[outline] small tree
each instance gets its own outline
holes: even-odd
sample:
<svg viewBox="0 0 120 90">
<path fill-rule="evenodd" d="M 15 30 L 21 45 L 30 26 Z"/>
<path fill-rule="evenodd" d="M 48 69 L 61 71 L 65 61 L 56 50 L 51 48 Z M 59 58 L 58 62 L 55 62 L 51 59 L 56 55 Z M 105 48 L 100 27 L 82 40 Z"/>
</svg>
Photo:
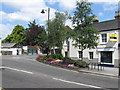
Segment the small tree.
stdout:
<svg viewBox="0 0 120 90">
<path fill-rule="evenodd" d="M 43 26 L 39 26 L 36 22 L 35 19 L 34 21 L 29 23 L 28 26 L 30 26 L 26 29 L 25 34 L 25 40 L 24 45 L 33 45 L 31 46 L 38 45 L 44 47 L 44 42 L 47 38 L 46 33 Z"/>
<path fill-rule="evenodd" d="M 23 26 L 21 25 L 16 25 L 13 30 L 11 34 L 6 37 L 2 42 L 3 43 L 19 43 L 17 44 L 22 45 L 24 40 L 24 34 L 25 30 Z"/>
<path fill-rule="evenodd" d="M 63 14 L 63 13 L 56 12 L 55 14 L 55 18 L 54 19 L 49 21 L 48 24 L 49 22 L 48 30 L 47 28 L 48 32 L 48 41 L 49 45 L 48 43 L 49 47 L 49 48 L 53 48 L 53 54 L 57 53 L 55 51 L 55 47 L 59 47 L 60 53 L 61 53 L 62 46 L 64 41 L 66 37 L 66 32 L 67 30 L 65 26 L 65 21 L 67 18 L 67 14 Z"/>
<path fill-rule="evenodd" d="M 97 47 L 98 43 L 97 42 L 99 32 L 98 31 L 92 24 L 93 24 L 93 20 L 94 16 L 90 7 L 91 5 L 91 3 L 90 3 L 85 0 L 81 0 L 79 3 L 77 0 L 76 7 L 76 11 L 74 13 L 74 17 L 73 15 L 72 20 L 74 27 L 74 35 L 73 39 L 75 42 L 74 46 L 77 47 L 79 47 L 81 50 L 83 54 L 83 50 L 89 48 L 89 49 Z"/>
</svg>

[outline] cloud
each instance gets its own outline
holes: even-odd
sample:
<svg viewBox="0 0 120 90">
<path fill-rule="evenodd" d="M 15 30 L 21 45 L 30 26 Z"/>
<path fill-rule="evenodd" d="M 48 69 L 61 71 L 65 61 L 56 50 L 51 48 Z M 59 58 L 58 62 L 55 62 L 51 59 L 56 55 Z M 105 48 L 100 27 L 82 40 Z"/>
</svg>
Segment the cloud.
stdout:
<svg viewBox="0 0 120 90">
<path fill-rule="evenodd" d="M 44 0 L 33 0 L 35 1 L 31 0 L 18 0 L 20 1 L 16 0 L 3 0 L 0 2 L 6 5 L 8 5 L 12 8 L 20 10 L 21 9 L 31 7 L 31 8 L 36 7 L 46 7 Z"/>
<path fill-rule="evenodd" d="M 11 10 L 14 9 L 18 10 L 16 12 L 8 13 L 1 11 L 0 14 L 1 12 L 2 21 L 4 21 L 4 20 L 12 22 L 19 21 L 27 22 L 33 20 L 33 19 L 37 19 L 37 20 L 42 22 L 46 21 L 48 16 L 47 15 L 48 11 L 47 13 L 47 10 L 45 14 L 41 14 L 42 9 L 47 9 L 49 8 L 45 5 L 45 1 L 43 0 L 33 0 L 35 1 L 31 0 L 25 0 L 27 1 L 22 0 L 18 1 L 19 0 L 11 0 L 13 1 L 7 0 L 2 0 L 1 4 L 2 3 L 6 5 L 6 6 L 11 8 Z M 53 18 L 55 16 L 54 13 L 56 10 L 52 8 L 51 7 L 50 14 L 50 18 Z"/>
<path fill-rule="evenodd" d="M 104 3 L 103 6 L 104 11 L 111 10 L 119 9 L 118 8 L 118 3 L 112 3 L 108 2 L 110 3 Z"/>
<path fill-rule="evenodd" d="M 98 2 L 98 3 L 102 2 L 106 2 L 106 3 L 110 2 L 114 3 L 118 3 L 119 0 L 87 0 L 90 2 Z"/>
<path fill-rule="evenodd" d="M 12 9 L 16 9 L 17 11 L 18 12 L 7 13 L 2 11 L 0 12 L 2 16 L 1 16 L 2 21 L 4 21 L 4 20 L 12 22 L 17 21 L 21 21 L 25 22 L 23 21 L 27 22 L 30 21 L 34 19 L 36 19 L 42 22 L 46 21 L 47 19 L 47 11 L 46 14 L 43 15 L 40 13 L 42 9 L 47 9 L 48 7 L 46 6 L 46 2 L 51 3 L 51 4 L 58 3 L 59 7 L 66 11 L 69 10 L 71 10 L 75 8 L 76 4 L 76 0 L 33 0 L 35 1 L 31 0 L 18 0 L 20 1 L 16 0 L 2 0 L 1 3 Z M 111 10 L 116 8 L 116 6 L 114 5 L 109 4 L 105 4 L 104 6 L 104 10 Z M 114 2 L 119 0 L 89 0 L 87 1 L 94 2 Z M 51 7 L 50 14 L 50 18 L 53 18 L 55 16 L 54 13 L 56 10 L 52 8 Z"/>
<path fill-rule="evenodd" d="M 68 19 L 65 24 L 67 26 L 68 25 L 72 30 L 73 28 L 73 26 L 71 20 Z"/>
<path fill-rule="evenodd" d="M 14 26 L 9 24 L 0 24 L 0 30 L 1 28 L 0 32 L 0 36 L 3 40 L 7 35 L 11 34 L 12 29 L 13 31 Z"/>
<path fill-rule="evenodd" d="M 76 0 L 60 0 L 58 1 L 59 3 L 59 7 L 63 8 L 65 10 L 71 10 L 75 8 L 76 6 Z"/>
<path fill-rule="evenodd" d="M 59 7 L 63 9 L 64 10 L 71 10 L 75 8 L 76 6 L 76 1 L 82 1 L 80 0 L 46 0 L 44 1 L 50 4 L 53 4 L 58 3 Z M 118 4 L 118 1 L 120 0 L 88 0 L 89 2 L 96 3 L 104 3 L 109 4 L 110 3 L 114 4 Z M 112 10 L 112 7 L 111 8 Z M 113 6 L 113 8 L 114 8 L 114 7 Z"/>
<path fill-rule="evenodd" d="M 98 15 L 99 16 L 103 16 L 103 12 L 99 12 Z"/>
</svg>

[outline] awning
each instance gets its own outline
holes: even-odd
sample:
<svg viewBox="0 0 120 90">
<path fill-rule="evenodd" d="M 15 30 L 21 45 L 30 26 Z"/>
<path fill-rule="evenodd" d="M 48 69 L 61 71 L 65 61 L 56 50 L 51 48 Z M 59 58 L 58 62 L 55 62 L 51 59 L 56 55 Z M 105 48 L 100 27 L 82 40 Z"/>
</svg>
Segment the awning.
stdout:
<svg viewBox="0 0 120 90">
<path fill-rule="evenodd" d="M 113 48 L 98 48 L 97 51 L 115 51 L 115 49 Z"/>
</svg>

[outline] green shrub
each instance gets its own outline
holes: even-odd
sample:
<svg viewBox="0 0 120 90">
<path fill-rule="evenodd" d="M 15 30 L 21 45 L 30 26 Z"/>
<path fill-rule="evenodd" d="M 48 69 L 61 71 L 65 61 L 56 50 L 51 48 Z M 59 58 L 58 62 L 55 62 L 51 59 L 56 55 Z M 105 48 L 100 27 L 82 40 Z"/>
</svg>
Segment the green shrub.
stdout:
<svg viewBox="0 0 120 90">
<path fill-rule="evenodd" d="M 48 61 L 50 61 L 55 60 L 53 58 L 49 57 L 45 59 Z"/>
<path fill-rule="evenodd" d="M 41 58 L 41 60 L 45 60 L 49 57 L 45 56 Z"/>
<path fill-rule="evenodd" d="M 76 60 L 65 60 L 62 62 L 70 64 L 75 64 L 76 62 Z"/>
<path fill-rule="evenodd" d="M 67 57 L 63 57 L 62 60 L 71 60 L 71 58 Z"/>
<path fill-rule="evenodd" d="M 77 63 L 73 64 L 78 67 L 83 68 L 88 67 L 88 65 L 85 61 L 79 60 L 75 62 Z"/>
<path fill-rule="evenodd" d="M 62 54 L 52 54 L 51 57 L 55 59 L 62 59 L 63 58 Z"/>
</svg>

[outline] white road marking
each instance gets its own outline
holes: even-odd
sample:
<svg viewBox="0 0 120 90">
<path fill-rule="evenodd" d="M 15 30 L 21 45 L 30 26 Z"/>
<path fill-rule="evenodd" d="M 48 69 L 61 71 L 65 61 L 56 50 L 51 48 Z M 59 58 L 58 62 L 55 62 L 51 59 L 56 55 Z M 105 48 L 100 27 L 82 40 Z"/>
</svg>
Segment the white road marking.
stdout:
<svg viewBox="0 0 120 90">
<path fill-rule="evenodd" d="M 22 72 L 30 74 L 33 74 L 33 72 L 22 70 L 17 69 L 9 67 L 1 67 L 4 68 L 11 69 L 12 70 Z"/>
<path fill-rule="evenodd" d="M 62 79 L 54 78 L 52 79 L 56 80 L 68 83 L 77 84 L 75 85 L 80 85 L 93 88 L 103 88 L 101 87 L 91 85 L 83 84 L 84 83 L 79 83 L 71 81 L 64 80 Z"/>
</svg>

